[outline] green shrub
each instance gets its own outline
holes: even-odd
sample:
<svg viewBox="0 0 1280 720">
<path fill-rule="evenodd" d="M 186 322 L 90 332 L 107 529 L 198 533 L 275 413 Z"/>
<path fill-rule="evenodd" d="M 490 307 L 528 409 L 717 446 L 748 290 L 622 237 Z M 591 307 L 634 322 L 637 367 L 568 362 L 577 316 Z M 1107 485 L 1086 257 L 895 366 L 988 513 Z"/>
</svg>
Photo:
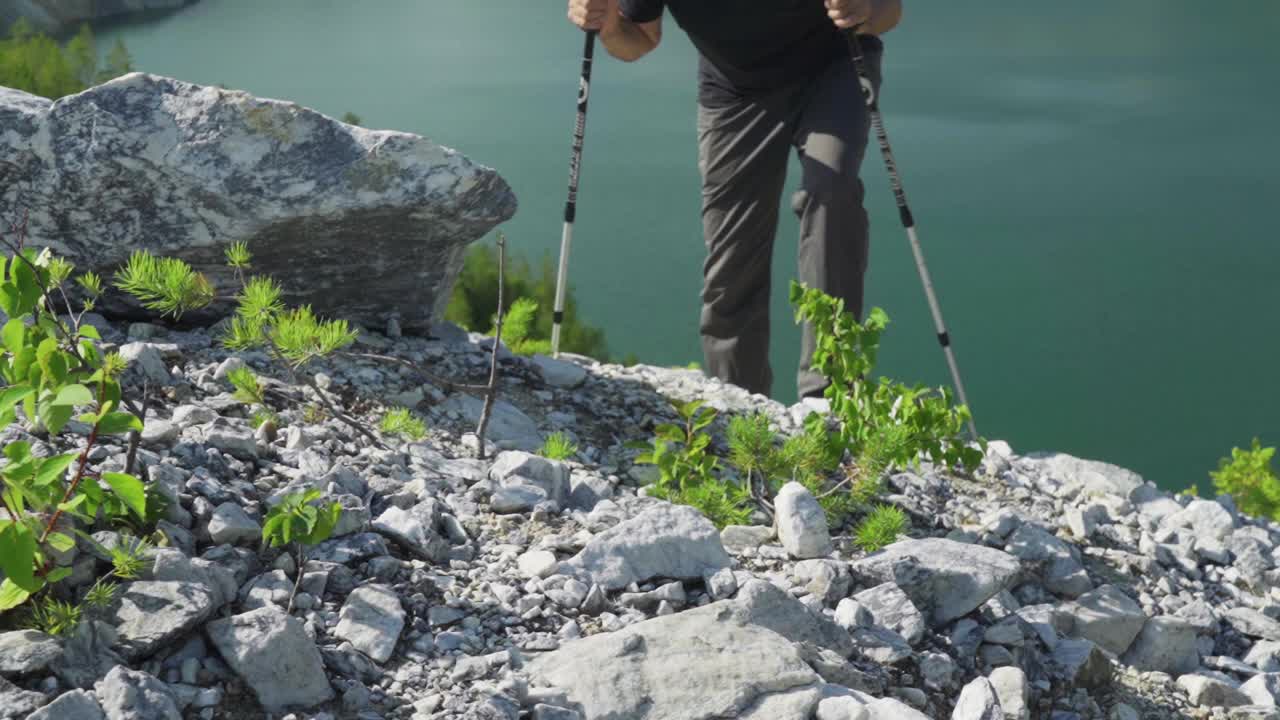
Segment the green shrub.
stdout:
<svg viewBox="0 0 1280 720">
<path fill-rule="evenodd" d="M 90 527 L 100 520 L 110 522 L 130 514 L 141 521 L 147 517 L 146 491 L 142 482 L 131 475 L 113 472 L 87 473 L 89 453 L 109 436 L 142 431 L 143 424 L 135 415 L 121 411 L 121 389 L 118 378 L 126 366 L 118 354 L 103 355 L 95 344 L 101 338 L 94 327 L 81 324 L 74 313 L 64 319 L 53 310 L 55 298 L 67 304 L 63 286 L 74 270 L 71 264 L 45 251 L 23 248 L 23 237 L 9 247 L 19 249 L 0 262 L 0 308 L 9 318 L 0 331 L 0 428 L 24 423 L 35 433 L 57 437 L 74 417 L 90 428 L 82 450 L 54 456 L 37 456 L 27 441 L 10 442 L 2 449 L 6 463 L 0 470 L 0 566 L 5 577 L 0 586 L 0 612 L 15 608 L 46 587 L 69 576 L 72 570 L 58 565 L 57 556 L 75 546 L 71 533 L 87 536 L 75 527 L 76 520 Z M 48 618 L 62 617 L 56 606 L 40 602 Z"/>
<path fill-rule="evenodd" d="M 708 451 L 712 437 L 702 431 L 714 422 L 717 414 L 714 409 L 704 407 L 704 401 L 695 400 L 687 403 L 673 405 L 684 422 L 683 426 L 670 423 L 659 424 L 655 429 L 656 435 L 651 446 L 644 443 L 628 443 L 629 447 L 647 450 L 635 459 L 636 464 L 653 464 L 659 469 L 659 480 L 651 490 L 650 495 L 694 507 L 720 528 L 730 524 L 745 524 L 751 517 L 751 493 L 748 487 L 721 479 L 718 475 L 720 468 L 718 457 Z"/>
<path fill-rule="evenodd" d="M 966 406 L 953 406 L 950 392 L 946 387 L 931 390 L 919 385 L 910 387 L 883 377 L 875 384 L 868 379 L 876 362 L 880 336 L 888 322 L 888 316 L 879 308 L 872 308 L 864 325 L 860 324 L 845 310 L 843 301 L 793 281 L 789 298 L 796 310 L 796 321 L 813 323 L 817 343 L 811 366 L 831 382 L 824 394 L 839 425 L 836 441 L 857 458 L 878 435 L 890 432 L 895 441 L 877 450 L 877 459 L 889 466 L 903 466 L 917 463 L 922 453 L 934 462 L 948 466 L 962 465 L 971 472 L 982 461 L 986 441 L 979 441 L 979 448 L 969 447 L 961 434 L 970 414 Z M 805 423 L 822 424 L 826 419 L 813 412 Z"/>
<path fill-rule="evenodd" d="M 389 435 L 401 435 L 415 441 L 421 439 L 426 436 L 427 432 L 425 424 L 421 419 L 413 415 L 408 408 L 395 408 L 385 414 L 379 426 L 382 432 Z"/>
<path fill-rule="evenodd" d="M 498 261 L 496 248 L 489 244 L 477 244 L 468 251 L 445 313 L 445 318 L 469 331 L 492 334 L 497 309 Z M 504 278 L 503 298 L 507 300 L 507 315 L 504 321 L 504 341 L 516 352 L 515 346 L 510 342 L 510 324 L 519 302 L 532 303 L 524 340 L 550 342 L 556 286 L 556 272 L 549 255 L 544 255 L 539 271 L 535 273 L 525 259 L 509 259 Z M 603 330 L 582 324 L 572 289 L 566 288 L 564 321 L 561 326 L 561 350 L 592 357 L 606 363 L 609 357 Z"/>
<path fill-rule="evenodd" d="M 568 436 L 561 432 L 555 432 L 547 437 L 539 451 L 540 455 L 551 460 L 562 461 L 574 457 L 578 451 L 578 446 Z"/>
<path fill-rule="evenodd" d="M 1237 447 L 1232 449 L 1230 458 L 1221 458 L 1217 471 L 1211 471 L 1210 476 L 1217 491 L 1231 496 L 1240 510 L 1251 515 L 1280 521 L 1280 480 L 1271 465 L 1276 447 L 1262 448 L 1259 438 L 1253 438 L 1250 450 L 1243 450 Z"/>
<path fill-rule="evenodd" d="M 863 521 L 856 531 L 855 542 L 859 547 L 868 552 L 874 552 L 896 541 L 907 526 L 907 517 L 901 509 L 890 505 L 879 505 Z"/>
<path fill-rule="evenodd" d="M 292 613 L 294 598 L 303 579 L 306 559 L 306 548 L 319 544 L 330 538 L 343 513 L 343 506 L 338 501 L 320 502 L 322 495 L 319 490 L 309 489 L 302 492 L 296 492 L 285 495 L 267 512 L 262 529 L 262 539 L 269 547 L 280 547 L 294 544 L 297 554 L 297 567 L 295 584 L 287 605 L 286 612 Z"/>
</svg>

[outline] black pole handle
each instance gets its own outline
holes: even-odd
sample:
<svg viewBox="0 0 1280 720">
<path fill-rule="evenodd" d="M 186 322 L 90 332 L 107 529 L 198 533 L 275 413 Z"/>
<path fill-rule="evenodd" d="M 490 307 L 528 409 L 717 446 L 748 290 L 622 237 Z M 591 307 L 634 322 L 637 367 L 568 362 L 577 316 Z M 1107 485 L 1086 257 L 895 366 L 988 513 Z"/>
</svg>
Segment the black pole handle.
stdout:
<svg viewBox="0 0 1280 720">
<path fill-rule="evenodd" d="M 597 31 L 588 29 L 585 34 L 582 66 L 577 101 L 577 117 L 573 137 L 568 195 L 564 213 L 565 222 L 571 223 L 575 221 L 581 157 L 585 134 L 586 116 L 589 96 L 591 72 Z"/>
</svg>

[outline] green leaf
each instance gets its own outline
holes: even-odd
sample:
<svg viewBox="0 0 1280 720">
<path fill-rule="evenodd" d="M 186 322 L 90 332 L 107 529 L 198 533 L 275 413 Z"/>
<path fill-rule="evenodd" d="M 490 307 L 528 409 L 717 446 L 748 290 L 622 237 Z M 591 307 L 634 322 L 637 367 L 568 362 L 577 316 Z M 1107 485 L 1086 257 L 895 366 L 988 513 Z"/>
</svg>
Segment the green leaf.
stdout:
<svg viewBox="0 0 1280 720">
<path fill-rule="evenodd" d="M 29 528 L 21 523 L 11 523 L 0 532 L 0 566 L 7 578 L 21 588 L 31 592 L 39 590 L 42 584 L 34 575 L 34 565 L 37 549 L 36 539 Z"/>
<path fill-rule="evenodd" d="M 14 385 L 4 389 L 0 394 L 0 410 L 6 410 L 13 407 L 16 403 L 21 401 L 35 392 L 35 389 L 26 385 Z"/>
<path fill-rule="evenodd" d="M 140 519 L 145 518 L 146 510 L 145 489 L 141 481 L 130 475 L 120 473 L 108 472 L 102 474 L 102 480 L 110 486 L 116 496 L 126 504 L 135 514 Z"/>
<path fill-rule="evenodd" d="M 60 479 L 69 465 L 79 456 L 76 452 L 45 459 L 40 465 L 36 473 L 35 485 L 42 486 L 50 484 Z"/>
<path fill-rule="evenodd" d="M 73 415 L 74 411 L 71 406 L 48 403 L 39 405 L 38 414 L 41 424 L 52 434 L 58 434 Z"/>
<path fill-rule="evenodd" d="M 2 337 L 4 345 L 9 351 L 15 353 L 19 352 L 25 343 L 26 327 L 24 322 L 19 318 L 11 318 L 3 327 L 0 331 L 0 337 Z"/>
<path fill-rule="evenodd" d="M 60 503 L 57 506 L 58 509 L 71 514 L 79 515 L 79 506 L 85 503 L 88 499 L 86 495 L 82 494 L 77 494 L 74 498 L 69 501 Z"/>
<path fill-rule="evenodd" d="M 63 387 L 58 393 L 52 404 L 59 405 L 80 406 L 93 404 L 94 400 L 92 393 L 88 388 L 80 384 L 74 384 Z"/>
<path fill-rule="evenodd" d="M 282 530 L 285 516 L 282 514 L 275 514 L 267 518 L 263 526 L 262 533 L 262 537 L 272 547 L 278 547 L 283 541 Z"/>
<path fill-rule="evenodd" d="M 46 582 L 52 584 L 60 581 L 68 577 L 72 574 L 72 568 L 66 567 L 57 567 L 48 573 L 45 579 Z"/>
<path fill-rule="evenodd" d="M 86 323 L 87 324 L 81 324 L 79 328 L 79 335 L 82 337 L 89 338 L 101 341 L 101 336 L 97 328 Z"/>
<path fill-rule="evenodd" d="M 21 299 L 16 287 L 14 284 L 6 282 L 0 285 L 0 307 L 8 317 L 17 317 L 23 314 L 21 311 Z"/>
<path fill-rule="evenodd" d="M 0 612 L 6 611 L 14 608 L 25 602 L 32 593 L 20 587 L 10 579 L 6 578 L 0 585 Z"/>
<path fill-rule="evenodd" d="M 98 433 L 110 435 L 127 433 L 131 430 L 143 431 L 143 424 L 136 416 L 130 413 L 118 412 L 111 412 L 102 418 L 98 425 Z"/>
<path fill-rule="evenodd" d="M 12 463 L 17 464 L 30 457 L 30 444 L 22 441 L 8 443 L 4 449 L 4 456 Z"/>
<path fill-rule="evenodd" d="M 54 532 L 50 534 L 46 540 L 50 546 L 59 552 L 68 552 L 75 546 L 75 542 L 73 538 L 63 533 Z"/>
</svg>

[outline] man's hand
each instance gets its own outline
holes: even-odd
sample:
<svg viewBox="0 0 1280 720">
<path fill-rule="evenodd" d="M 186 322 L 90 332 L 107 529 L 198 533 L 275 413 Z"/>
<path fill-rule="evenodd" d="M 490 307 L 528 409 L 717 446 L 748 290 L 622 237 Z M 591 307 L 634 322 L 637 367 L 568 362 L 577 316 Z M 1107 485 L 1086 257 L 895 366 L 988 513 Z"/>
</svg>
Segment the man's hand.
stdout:
<svg viewBox="0 0 1280 720">
<path fill-rule="evenodd" d="M 583 30 L 599 30 L 604 26 L 608 11 L 613 3 L 611 0 L 568 0 L 568 17 L 571 23 Z"/>
<path fill-rule="evenodd" d="M 875 9 L 872 0 L 824 0 L 829 16 L 839 28 L 844 29 L 854 28 L 865 23 L 870 20 Z"/>
</svg>

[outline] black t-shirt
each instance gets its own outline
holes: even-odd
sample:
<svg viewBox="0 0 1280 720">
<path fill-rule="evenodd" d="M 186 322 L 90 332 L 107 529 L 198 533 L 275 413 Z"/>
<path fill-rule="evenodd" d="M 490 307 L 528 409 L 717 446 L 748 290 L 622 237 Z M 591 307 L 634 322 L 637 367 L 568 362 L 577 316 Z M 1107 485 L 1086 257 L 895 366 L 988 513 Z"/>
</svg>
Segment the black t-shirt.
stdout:
<svg viewBox="0 0 1280 720">
<path fill-rule="evenodd" d="M 848 57 L 847 42 L 827 14 L 823 0 L 624 0 L 620 0 L 620 11 L 631 21 L 641 23 L 657 20 L 666 8 L 700 53 L 699 98 L 704 104 L 716 104 L 780 88 L 817 73 L 838 57 Z"/>
</svg>

